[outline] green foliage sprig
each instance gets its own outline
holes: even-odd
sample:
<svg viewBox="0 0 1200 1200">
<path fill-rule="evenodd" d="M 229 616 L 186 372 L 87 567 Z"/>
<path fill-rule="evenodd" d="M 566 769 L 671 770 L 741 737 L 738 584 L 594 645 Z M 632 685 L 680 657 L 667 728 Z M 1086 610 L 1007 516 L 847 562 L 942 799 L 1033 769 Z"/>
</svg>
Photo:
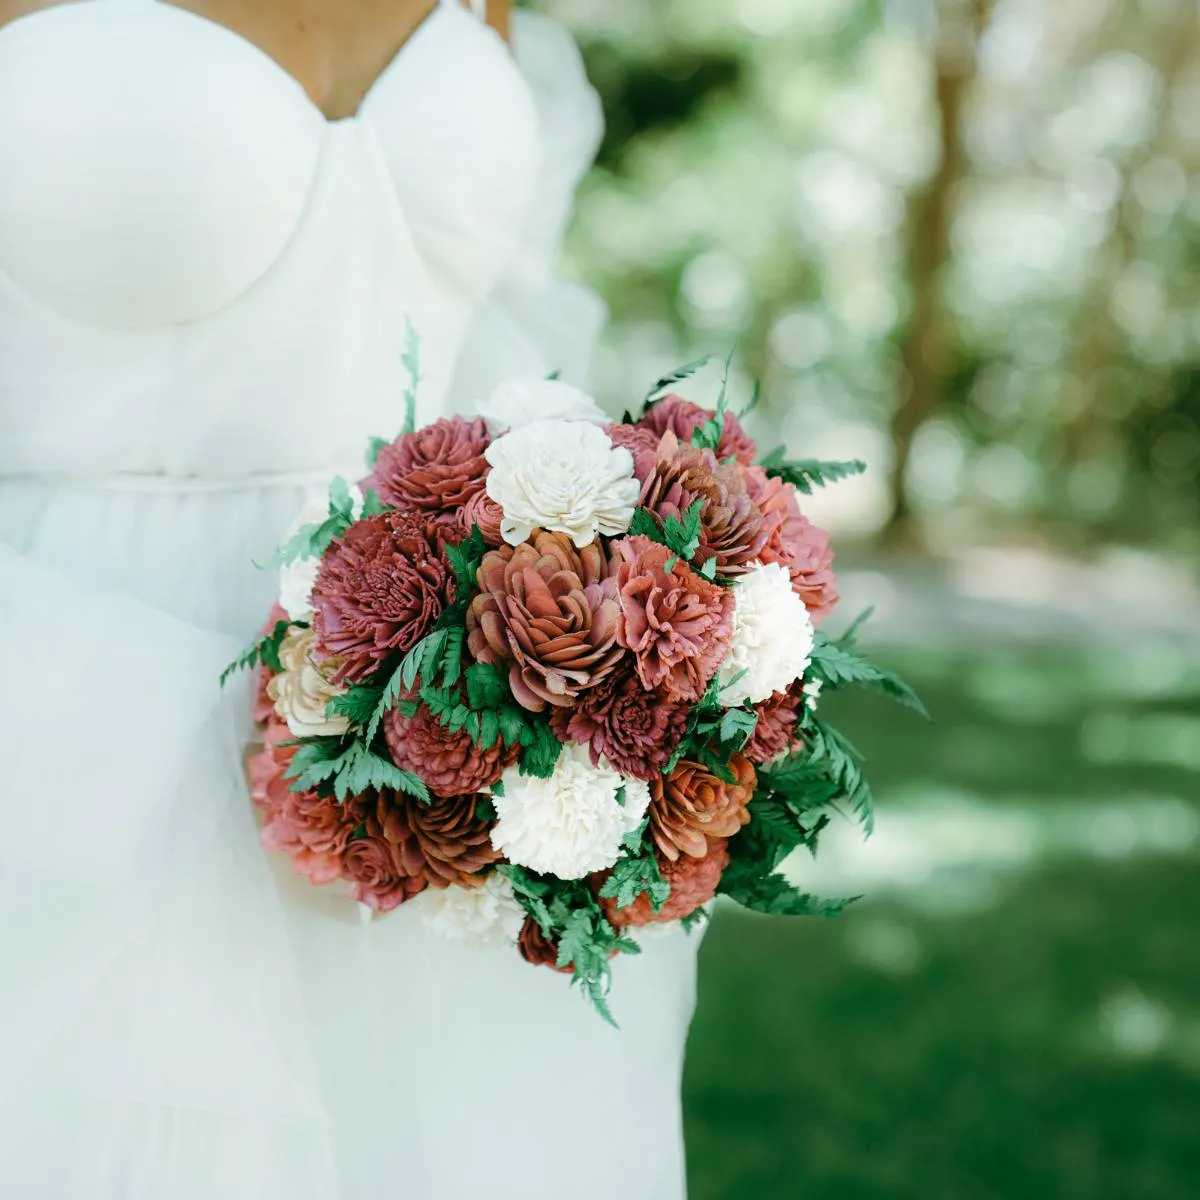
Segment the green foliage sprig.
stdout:
<svg viewBox="0 0 1200 1200">
<path fill-rule="evenodd" d="M 282 544 L 271 558 L 261 565 L 261 569 L 271 569 L 289 565 L 301 559 L 320 558 L 337 538 L 341 537 L 355 520 L 355 502 L 348 483 L 344 478 L 339 476 L 330 485 L 328 516 L 320 522 L 305 525 L 292 537 Z"/>
<path fill-rule="evenodd" d="M 465 541 L 446 550 L 456 581 L 455 599 L 440 616 L 433 629 L 408 652 L 379 701 L 375 725 L 404 693 L 414 693 L 436 718 L 452 732 L 466 731 L 476 745 L 489 750 L 502 738 L 507 746 L 520 745 L 519 768 L 523 774 L 545 777 L 551 775 L 562 749 L 545 716 L 529 712 L 513 700 L 506 669 L 498 665 L 465 662 L 465 615 L 475 593 L 477 573 L 488 548 L 477 524 Z"/>
<path fill-rule="evenodd" d="M 239 671 L 254 668 L 261 665 L 274 673 L 280 672 L 283 668 L 279 658 L 279 649 L 291 625 L 286 619 L 275 622 L 272 628 L 254 641 L 232 662 L 221 672 L 220 684 L 223 688 L 230 678 Z"/>
<path fill-rule="evenodd" d="M 420 379 L 420 341 L 411 320 L 406 320 L 404 349 L 401 356 L 401 363 L 408 375 L 408 384 L 403 396 L 405 415 L 401 436 L 413 433 L 416 427 L 416 405 Z M 392 442 L 387 439 L 373 436 L 369 441 L 366 456 L 367 469 L 374 471 L 380 452 Z"/>
<path fill-rule="evenodd" d="M 600 891 L 601 898 L 615 898 L 618 908 L 626 908 L 635 903 L 640 895 L 646 894 L 655 913 L 661 912 L 670 895 L 670 884 L 664 879 L 651 841 L 645 836 L 650 822 L 646 818 L 639 828 L 625 837 L 623 844 L 623 852 Z"/>
<path fill-rule="evenodd" d="M 747 704 L 735 707 L 725 707 L 720 700 L 721 692 L 737 680 L 724 685 L 714 676 L 701 698 L 688 713 L 683 736 L 663 771 L 669 776 L 683 759 L 697 762 L 728 783 L 734 779 L 727 765 L 730 756 L 743 750 L 757 729 L 758 714 Z"/>
<path fill-rule="evenodd" d="M 643 410 L 643 415 L 662 395 L 671 386 L 695 375 L 712 361 L 714 355 L 706 355 L 660 377 L 646 395 Z"/>
<path fill-rule="evenodd" d="M 312 791 L 324 796 L 332 796 L 342 803 L 349 797 L 375 790 L 387 788 L 411 795 L 426 805 L 432 801 L 426 784 L 414 773 L 403 770 L 377 753 L 360 736 L 345 738 L 330 737 L 309 739 L 301 743 L 285 775 L 293 791 Z"/>
<path fill-rule="evenodd" d="M 512 884 L 517 900 L 558 952 L 556 966 L 572 969 L 572 986 L 578 986 L 604 1020 L 612 1026 L 617 1025 L 608 1002 L 612 976 L 611 959 L 613 952 L 638 954 L 642 951 L 633 939 L 612 926 L 586 880 L 570 882 L 539 875 L 512 864 L 501 864 L 495 869 Z"/>
<path fill-rule="evenodd" d="M 857 685 L 886 695 L 928 719 L 929 715 L 923 703 L 908 684 L 897 674 L 875 665 L 853 650 L 845 640 L 834 641 L 819 631 L 815 637 L 810 668 L 811 677 L 820 681 L 832 691 L 847 685 Z"/>
<path fill-rule="evenodd" d="M 697 566 L 694 561 L 700 550 L 704 501 L 697 498 L 680 517 L 670 514 L 664 520 L 644 507 L 636 508 L 629 529 L 630 536 L 644 536 L 668 548 L 673 554 L 666 564 L 666 570 L 671 571 L 679 560 L 692 567 L 703 577 L 711 581 L 716 579 L 717 561 L 713 555 Z"/>
<path fill-rule="evenodd" d="M 811 459 L 787 459 L 785 447 L 779 446 L 760 459 L 759 465 L 771 476 L 776 477 L 793 486 L 802 494 L 810 495 L 819 487 L 827 486 L 842 479 L 862 474 L 866 469 L 866 464 L 859 460 L 839 461 L 826 461 Z"/>
<path fill-rule="evenodd" d="M 798 890 L 777 871 L 786 858 L 801 846 L 815 854 L 821 832 L 829 824 L 829 811 L 844 806 L 851 810 L 869 836 L 874 827 L 874 797 L 862 768 L 863 757 L 847 738 L 805 706 L 799 722 L 800 746 L 788 756 L 759 768 L 756 789 L 750 805 L 750 822 L 731 843 L 731 863 L 720 884 L 720 892 L 753 911 L 793 915 L 836 915 L 853 899 L 823 900 Z M 854 685 L 877 691 L 927 717 L 925 708 L 913 691 L 895 674 L 873 665 L 855 648 L 859 630 L 871 613 L 868 609 L 837 641 L 817 633 L 808 676 L 830 690 Z"/>
<path fill-rule="evenodd" d="M 736 345 L 730 349 L 723 363 L 723 374 L 716 408 L 710 417 L 694 431 L 691 441 L 694 446 L 716 451 L 724 432 L 725 420 L 729 407 L 729 386 L 733 360 L 736 350 Z"/>
</svg>

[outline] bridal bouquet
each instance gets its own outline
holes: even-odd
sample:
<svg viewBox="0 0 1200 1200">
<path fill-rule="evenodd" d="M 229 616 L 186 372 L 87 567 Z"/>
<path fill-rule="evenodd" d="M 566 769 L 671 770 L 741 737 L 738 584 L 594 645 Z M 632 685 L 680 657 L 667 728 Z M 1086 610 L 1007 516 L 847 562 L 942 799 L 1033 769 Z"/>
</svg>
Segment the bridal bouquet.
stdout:
<svg viewBox="0 0 1200 1200">
<path fill-rule="evenodd" d="M 919 707 L 907 686 L 857 653 L 854 628 L 835 640 L 818 630 L 838 601 L 827 536 L 802 514 L 801 495 L 863 469 L 860 462 L 789 461 L 781 450 L 762 456 L 729 405 L 727 381 L 715 412 L 666 392 L 703 364 L 692 364 L 656 384 L 638 414 L 612 424 L 589 397 L 554 379 L 504 385 L 469 419 L 454 416 L 415 430 L 410 389 L 406 433 L 371 447 L 368 474 L 357 487 L 338 479 L 280 549 L 281 599 L 261 638 L 231 667 L 258 667 L 263 748 L 250 763 L 253 799 L 264 815 L 262 840 L 317 885 L 338 883 L 375 914 L 412 902 L 435 929 L 450 937 L 513 945 L 527 961 L 570 974 L 606 1017 L 611 958 L 638 952 L 639 929 L 702 920 L 717 893 L 767 914 L 833 914 L 846 904 L 801 893 L 777 869 L 798 846 L 814 852 L 831 810 L 845 805 L 870 827 L 872 798 L 854 749 L 817 714 L 821 690 L 861 684 Z"/>
</svg>

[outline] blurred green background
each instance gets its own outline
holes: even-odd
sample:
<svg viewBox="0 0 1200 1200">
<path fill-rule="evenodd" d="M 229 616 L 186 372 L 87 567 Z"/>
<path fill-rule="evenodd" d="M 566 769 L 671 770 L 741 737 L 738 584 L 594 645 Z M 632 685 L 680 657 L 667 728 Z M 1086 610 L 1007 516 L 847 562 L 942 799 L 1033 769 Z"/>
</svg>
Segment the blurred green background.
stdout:
<svg viewBox="0 0 1200 1200">
<path fill-rule="evenodd" d="M 739 340 L 738 388 L 765 387 L 751 431 L 806 457 L 865 457 L 871 472 L 815 498 L 807 511 L 836 535 L 847 619 L 874 602 L 874 655 L 906 671 L 934 711 L 932 727 L 873 700 L 830 698 L 851 737 L 869 753 L 881 813 L 874 839 L 835 823 L 817 861 L 791 865 L 808 888 L 866 897 L 835 922 L 760 920 L 722 909 L 704 943 L 699 1009 L 685 1082 L 692 1200 L 798 1200 L 803 1197 L 1189 1197 L 1200 1194 L 1200 594 L 1200 19 L 1195 0 L 541 0 L 579 38 L 609 121 L 600 161 L 584 188 L 569 248 L 569 270 L 599 287 L 614 311 L 597 383 L 615 411 L 664 370 Z M 688 392 L 703 401 L 715 383 L 701 378 Z"/>
</svg>

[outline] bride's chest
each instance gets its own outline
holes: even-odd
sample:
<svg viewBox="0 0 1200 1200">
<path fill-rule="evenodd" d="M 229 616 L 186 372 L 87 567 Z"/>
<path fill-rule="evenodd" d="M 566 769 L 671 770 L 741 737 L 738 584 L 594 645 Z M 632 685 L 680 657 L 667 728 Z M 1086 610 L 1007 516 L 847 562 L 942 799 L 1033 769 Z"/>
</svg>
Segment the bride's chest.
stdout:
<svg viewBox="0 0 1200 1200">
<path fill-rule="evenodd" d="M 344 292 L 349 279 L 383 271 L 419 305 L 485 291 L 508 257 L 526 218 L 539 165 L 537 115 L 528 87 L 497 37 L 458 8 L 444 5 L 416 33 L 369 90 L 355 118 L 329 122 L 292 77 L 250 42 L 223 27 L 173 7 L 139 0 L 103 0 L 44 11 L 0 30 L 0 160 L 6 167 L 0 196 L 0 284 L 54 315 L 88 328 L 132 331 L 218 321 L 232 313 L 253 313 L 264 295 L 281 289 Z"/>
</svg>

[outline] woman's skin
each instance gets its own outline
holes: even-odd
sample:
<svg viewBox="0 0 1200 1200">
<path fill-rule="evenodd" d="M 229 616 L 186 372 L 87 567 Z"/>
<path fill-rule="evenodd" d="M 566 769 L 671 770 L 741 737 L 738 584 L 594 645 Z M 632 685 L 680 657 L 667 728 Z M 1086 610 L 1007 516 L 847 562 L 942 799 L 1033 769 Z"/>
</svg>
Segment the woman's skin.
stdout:
<svg viewBox="0 0 1200 1200">
<path fill-rule="evenodd" d="M 255 44 L 302 84 L 314 103 L 333 121 L 353 115 L 377 78 L 435 7 L 439 0 L 170 0 L 181 7 L 224 25 Z M 0 0 L 0 27 L 18 17 L 77 0 Z M 507 38 L 510 0 L 488 0 L 488 21 Z"/>
</svg>

